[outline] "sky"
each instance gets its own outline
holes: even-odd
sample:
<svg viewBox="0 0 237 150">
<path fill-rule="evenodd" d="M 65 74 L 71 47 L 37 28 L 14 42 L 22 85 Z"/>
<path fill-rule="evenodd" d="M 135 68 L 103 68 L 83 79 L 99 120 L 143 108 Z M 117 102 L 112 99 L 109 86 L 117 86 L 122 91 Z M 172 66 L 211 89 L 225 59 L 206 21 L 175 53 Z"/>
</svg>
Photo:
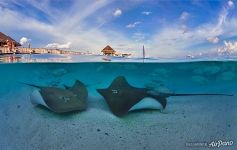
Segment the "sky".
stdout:
<svg viewBox="0 0 237 150">
<path fill-rule="evenodd" d="M 142 46 L 145 45 L 146 55 L 152 57 L 172 57 L 184 55 L 208 53 L 224 51 L 237 52 L 237 0 L 0 0 L 0 31 L 12 37 L 25 46 L 30 42 L 32 47 L 57 48 L 86 52 L 87 51 L 99 54 L 106 45 L 109 45 L 117 51 L 121 53 L 130 53 L 134 56 L 142 56 Z"/>
</svg>

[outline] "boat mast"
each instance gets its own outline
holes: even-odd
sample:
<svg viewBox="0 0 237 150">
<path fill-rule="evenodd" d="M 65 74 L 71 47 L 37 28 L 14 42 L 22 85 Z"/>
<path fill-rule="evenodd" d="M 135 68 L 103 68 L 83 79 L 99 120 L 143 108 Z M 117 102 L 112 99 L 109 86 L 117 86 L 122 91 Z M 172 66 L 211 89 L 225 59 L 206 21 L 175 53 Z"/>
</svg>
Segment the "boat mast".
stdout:
<svg viewBox="0 0 237 150">
<path fill-rule="evenodd" d="M 143 61 L 144 63 L 145 55 L 145 49 L 143 44 Z"/>
</svg>

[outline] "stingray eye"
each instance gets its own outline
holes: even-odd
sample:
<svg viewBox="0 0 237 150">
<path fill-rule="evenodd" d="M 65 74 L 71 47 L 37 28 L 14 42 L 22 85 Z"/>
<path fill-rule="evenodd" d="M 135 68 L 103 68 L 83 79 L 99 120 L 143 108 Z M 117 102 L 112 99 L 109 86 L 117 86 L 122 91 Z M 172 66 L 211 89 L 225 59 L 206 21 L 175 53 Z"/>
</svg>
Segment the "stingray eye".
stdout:
<svg viewBox="0 0 237 150">
<path fill-rule="evenodd" d="M 118 94 L 118 90 L 113 90 L 115 89 L 111 90 L 113 94 Z"/>
</svg>

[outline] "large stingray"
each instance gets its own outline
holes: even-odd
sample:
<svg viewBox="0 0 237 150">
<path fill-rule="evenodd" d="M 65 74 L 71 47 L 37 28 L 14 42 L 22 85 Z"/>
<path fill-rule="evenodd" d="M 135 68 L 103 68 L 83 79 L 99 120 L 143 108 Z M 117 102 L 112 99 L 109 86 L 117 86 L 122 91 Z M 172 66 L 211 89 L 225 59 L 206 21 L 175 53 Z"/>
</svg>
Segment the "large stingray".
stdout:
<svg viewBox="0 0 237 150">
<path fill-rule="evenodd" d="M 37 105 L 42 105 L 46 107 L 54 112 L 59 113 L 64 113 L 68 112 L 75 111 L 85 110 L 87 106 L 86 102 L 88 97 L 88 92 L 85 85 L 81 82 L 78 80 L 76 80 L 75 84 L 71 87 L 60 88 L 56 87 L 46 87 L 29 84 L 26 84 L 40 89 L 38 90 L 37 90 L 32 93 L 31 100 L 32 104 Z"/>
<path fill-rule="evenodd" d="M 219 94 L 185 94 L 165 93 L 160 92 L 158 93 L 154 93 L 150 92 L 150 89 L 144 88 L 138 88 L 131 86 L 123 76 L 118 76 L 118 77 L 114 79 L 109 87 L 105 89 L 97 89 L 97 90 L 104 98 L 108 104 L 111 110 L 114 114 L 118 116 L 125 115 L 134 105 L 138 103 L 143 99 L 147 97 L 148 97 L 152 98 L 156 100 L 162 105 L 163 109 L 165 109 L 167 102 L 167 98 L 171 96 L 181 96 L 202 95 L 220 95 L 231 96 L 233 95 Z"/>
</svg>

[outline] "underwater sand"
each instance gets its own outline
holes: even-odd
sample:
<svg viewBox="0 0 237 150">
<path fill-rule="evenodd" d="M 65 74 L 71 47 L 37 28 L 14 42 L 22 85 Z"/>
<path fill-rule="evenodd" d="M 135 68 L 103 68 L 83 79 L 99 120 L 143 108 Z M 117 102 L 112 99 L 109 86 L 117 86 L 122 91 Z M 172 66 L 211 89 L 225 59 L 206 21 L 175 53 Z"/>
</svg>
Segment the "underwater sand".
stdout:
<svg viewBox="0 0 237 150">
<path fill-rule="evenodd" d="M 192 63 L 153 63 L 149 64 L 131 63 L 60 63 L 4 64 L 0 64 L 1 73 L 0 98 L 0 103 L 1 107 L 0 112 L 0 133 L 1 137 L 0 142 L 0 149 L 11 150 L 54 149 L 72 150 L 81 149 L 97 150 L 98 149 L 139 149 L 144 149 L 148 150 L 159 149 L 168 149 L 172 150 L 181 149 L 214 149 L 209 147 L 188 147 L 184 145 L 189 142 L 205 142 L 209 143 L 220 140 L 227 141 L 234 140 L 234 145 L 220 147 L 217 149 L 222 149 L 235 150 L 237 138 L 237 121 L 236 117 L 237 109 L 237 86 L 237 62 L 194 62 Z M 130 84 L 137 87 L 151 86 L 164 91 L 174 91 L 178 93 L 221 93 L 232 94 L 236 95 L 232 97 L 218 96 L 204 96 L 172 97 L 168 98 L 168 105 L 164 113 L 157 110 L 150 110 L 133 112 L 121 118 L 114 116 L 110 111 L 103 98 L 96 92 L 95 88 L 106 88 L 117 75 L 124 75 Z M 87 86 L 89 90 L 89 105 L 87 111 L 61 115 L 55 114 L 41 107 L 34 107 L 30 102 L 30 95 L 35 89 L 18 83 L 18 81 L 37 84 L 37 85 L 60 86 L 64 84 L 71 85 L 77 79 L 83 81 Z"/>
</svg>

